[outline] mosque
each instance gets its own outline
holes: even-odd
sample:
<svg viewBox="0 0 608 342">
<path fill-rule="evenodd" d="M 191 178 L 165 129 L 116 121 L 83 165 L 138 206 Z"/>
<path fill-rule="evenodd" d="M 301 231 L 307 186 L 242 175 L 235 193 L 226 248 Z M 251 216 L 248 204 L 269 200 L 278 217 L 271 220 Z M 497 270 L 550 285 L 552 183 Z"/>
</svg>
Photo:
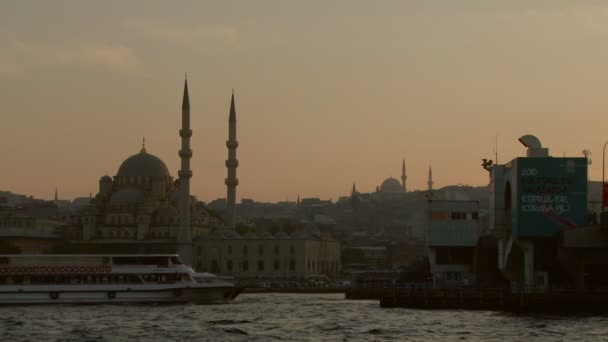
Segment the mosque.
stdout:
<svg viewBox="0 0 608 342">
<path fill-rule="evenodd" d="M 395 178 L 391 177 L 384 180 L 380 185 L 376 187 L 375 192 L 371 193 L 372 196 L 383 199 L 399 198 L 400 195 L 407 193 L 407 188 L 406 183 L 407 179 L 405 157 L 402 163 L 401 181 Z M 434 184 L 431 167 L 429 166 L 427 186 L 428 186 L 427 191 L 426 189 L 427 194 L 431 194 L 433 191 L 433 184 Z M 353 183 L 351 193 L 351 197 L 361 194 L 357 190 L 354 181 Z"/>
<path fill-rule="evenodd" d="M 406 183 L 407 178 L 406 174 L 406 170 L 405 159 L 403 159 L 402 168 L 401 182 L 394 178 L 390 177 L 383 181 L 381 185 L 376 188 L 376 192 L 382 194 L 394 194 L 405 193 L 407 192 Z"/>
<path fill-rule="evenodd" d="M 207 231 L 209 226 L 217 224 L 218 220 L 211 217 L 200 201 L 190 194 L 189 181 L 192 176 L 190 161 L 192 154 L 190 147 L 190 138 L 192 134 L 190 127 L 190 106 L 187 80 L 185 80 L 182 104 L 182 127 L 179 132 L 182 145 L 179 154 L 181 161 L 181 167 L 176 180 L 172 177 L 167 166 L 161 159 L 147 151 L 144 142 L 140 151 L 123 161 L 114 177 L 106 175 L 99 180 L 99 191 L 82 213 L 73 217 L 68 234 L 79 248 L 88 252 L 139 253 L 151 252 L 158 253 L 179 253 L 186 260 L 191 259 L 192 249 L 192 236 L 202 234 Z"/>
<path fill-rule="evenodd" d="M 227 148 L 228 156 L 226 161 L 227 175 L 225 181 L 227 206 L 221 218 L 211 214 L 200 201 L 190 194 L 189 181 L 193 174 L 190 168 L 191 148 L 190 107 L 187 79 L 184 85 L 182 105 L 181 147 L 179 154 L 182 163 L 176 180 L 172 177 L 166 164 L 160 159 L 147 151 L 144 140 L 140 151 L 124 160 L 113 177 L 106 175 L 99 180 L 99 191 L 79 215 L 74 215 L 66 232 L 76 250 L 85 253 L 178 253 L 184 262 L 192 265 L 199 270 L 253 279 L 262 278 L 297 278 L 302 279 L 314 275 L 337 276 L 340 266 L 340 243 L 327 234 L 314 227 L 288 235 L 282 232 L 272 236 L 262 229 L 242 236 L 235 231 L 236 219 L 236 188 L 238 184 L 236 151 L 238 144 L 236 137 L 236 111 L 233 93 L 230 102 Z"/>
</svg>

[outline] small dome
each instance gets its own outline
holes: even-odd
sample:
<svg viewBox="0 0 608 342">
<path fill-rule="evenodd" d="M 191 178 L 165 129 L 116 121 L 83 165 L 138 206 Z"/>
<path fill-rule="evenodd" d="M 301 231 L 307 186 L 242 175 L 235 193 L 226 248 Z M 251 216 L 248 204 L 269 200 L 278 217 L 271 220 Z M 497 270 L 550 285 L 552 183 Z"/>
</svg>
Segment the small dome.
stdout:
<svg viewBox="0 0 608 342">
<path fill-rule="evenodd" d="M 168 169 L 162 160 L 155 156 L 147 153 L 144 149 L 141 152 L 126 159 L 121 165 L 116 176 L 123 177 L 134 177 L 141 176 L 155 178 L 160 178 L 171 177 Z"/>
<path fill-rule="evenodd" d="M 110 176 L 106 175 L 100 178 L 100 182 L 105 183 L 110 183 L 112 182 L 112 178 Z"/>
<path fill-rule="evenodd" d="M 387 178 L 381 185 L 379 189 L 380 192 L 391 193 L 398 193 L 403 191 L 402 186 L 402 185 L 397 179 L 393 178 Z"/>
<path fill-rule="evenodd" d="M 114 193 L 111 197 L 110 201 L 110 205 L 136 204 L 143 202 L 144 198 L 144 194 L 140 190 L 133 188 L 124 188 Z"/>
</svg>

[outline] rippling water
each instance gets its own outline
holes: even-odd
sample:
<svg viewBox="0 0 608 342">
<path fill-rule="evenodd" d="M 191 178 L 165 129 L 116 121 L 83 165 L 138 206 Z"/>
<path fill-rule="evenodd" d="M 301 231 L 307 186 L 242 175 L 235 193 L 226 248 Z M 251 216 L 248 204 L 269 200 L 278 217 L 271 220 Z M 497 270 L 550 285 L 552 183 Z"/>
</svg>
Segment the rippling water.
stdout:
<svg viewBox="0 0 608 342">
<path fill-rule="evenodd" d="M 458 340 L 511 341 L 515 340 L 562 341 L 580 340 L 589 341 L 608 340 L 608 316 L 557 316 L 535 315 L 519 316 L 497 312 L 471 311 L 432 311 L 401 309 L 381 309 L 377 301 L 356 301 L 344 300 L 341 294 L 247 294 L 239 296 L 235 303 L 226 305 L 100 305 L 78 306 L 73 305 L 45 306 L 0 307 L 0 341 L 384 341 L 454 341 Z"/>
</svg>

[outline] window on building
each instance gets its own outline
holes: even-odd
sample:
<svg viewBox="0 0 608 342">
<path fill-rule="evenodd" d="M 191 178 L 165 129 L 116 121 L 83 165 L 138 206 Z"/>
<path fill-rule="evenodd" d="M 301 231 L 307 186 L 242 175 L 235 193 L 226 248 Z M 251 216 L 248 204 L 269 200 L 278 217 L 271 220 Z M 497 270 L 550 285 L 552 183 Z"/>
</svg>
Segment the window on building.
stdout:
<svg viewBox="0 0 608 342">
<path fill-rule="evenodd" d="M 245 259 L 242 263 L 242 270 L 244 271 L 248 271 L 248 261 L 246 260 Z"/>
<path fill-rule="evenodd" d="M 263 260 L 259 260 L 258 263 L 258 271 L 264 271 L 264 262 Z"/>
<path fill-rule="evenodd" d="M 290 255 L 295 255 L 295 249 L 294 245 L 290 245 Z"/>
<path fill-rule="evenodd" d="M 279 271 L 280 269 L 280 262 L 279 260 L 275 260 L 274 263 L 274 269 L 275 271 Z"/>
<path fill-rule="evenodd" d="M 219 273 L 219 264 L 217 260 L 212 260 L 211 263 L 211 272 L 214 273 Z"/>
<path fill-rule="evenodd" d="M 462 279 L 462 273 L 460 272 L 455 272 L 449 271 L 451 272 L 446 272 L 446 279 L 449 281 L 461 281 Z"/>
<path fill-rule="evenodd" d="M 258 248 L 258 252 L 259 256 L 263 256 L 264 254 L 264 247 L 263 245 L 259 245 Z"/>
<path fill-rule="evenodd" d="M 295 260 L 290 260 L 289 267 L 290 271 L 295 271 L 295 264 L 296 266 Z"/>
<path fill-rule="evenodd" d="M 454 220 L 465 220 L 467 215 L 466 214 L 465 212 L 452 212 L 451 215 L 451 219 Z"/>
<path fill-rule="evenodd" d="M 277 245 L 275 245 L 274 248 L 274 254 L 276 255 L 280 255 L 280 247 Z"/>
<path fill-rule="evenodd" d="M 243 255 L 246 255 L 244 256 L 248 255 L 248 246 L 243 246 Z"/>
<path fill-rule="evenodd" d="M 233 263 L 232 260 L 227 260 L 226 267 L 228 271 L 232 271 L 233 267 Z"/>
<path fill-rule="evenodd" d="M 472 215 L 472 219 L 475 220 L 479 220 L 479 213 L 477 212 L 473 212 Z"/>
<path fill-rule="evenodd" d="M 227 246 L 227 251 L 228 255 L 231 255 L 232 253 L 232 246 L 230 245 Z"/>
</svg>

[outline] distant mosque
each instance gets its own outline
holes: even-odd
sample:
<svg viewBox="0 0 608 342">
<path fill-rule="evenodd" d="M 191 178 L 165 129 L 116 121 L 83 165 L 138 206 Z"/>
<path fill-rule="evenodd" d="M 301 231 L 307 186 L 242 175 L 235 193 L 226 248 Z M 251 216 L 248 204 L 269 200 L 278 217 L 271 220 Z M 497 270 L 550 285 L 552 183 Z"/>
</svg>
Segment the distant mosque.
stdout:
<svg viewBox="0 0 608 342">
<path fill-rule="evenodd" d="M 82 213 L 73 218 L 71 236 L 85 251 L 114 252 L 128 253 L 137 252 L 179 253 L 186 262 L 192 260 L 192 237 L 207 233 L 210 226 L 221 225 L 221 221 L 211 216 L 202 203 L 190 194 L 190 180 L 192 173 L 190 166 L 191 157 L 190 140 L 192 133 L 190 126 L 190 105 L 187 79 L 185 80 L 182 103 L 182 127 L 179 132 L 181 139 L 181 148 L 179 152 L 181 163 L 177 181 L 172 177 L 165 163 L 161 159 L 147 152 L 144 139 L 140 152 L 123 161 L 114 177 L 106 175 L 99 180 L 99 191 Z M 226 220 L 230 227 L 234 227 L 234 209 L 237 180 L 235 171 L 238 164 L 236 160 L 236 114 L 233 94 L 231 100 L 229 119 L 229 139 L 227 143 L 229 157 L 226 163 L 228 170 L 227 184 L 229 203 Z"/>
<path fill-rule="evenodd" d="M 391 177 L 384 180 L 375 190 L 372 194 L 382 197 L 393 197 L 397 195 L 407 193 L 407 188 L 406 183 L 407 179 L 405 157 L 402 162 L 401 175 L 401 181 L 395 178 Z M 434 182 L 432 178 L 432 171 L 429 165 L 429 171 L 427 185 L 428 187 L 426 191 L 427 193 L 431 194 L 433 190 L 433 186 Z M 351 197 L 360 193 L 357 191 L 355 183 L 353 182 L 351 193 Z"/>
<path fill-rule="evenodd" d="M 390 177 L 384 180 L 380 186 L 376 187 L 376 193 L 388 194 L 407 193 L 406 182 L 407 178 L 406 171 L 405 159 L 403 159 L 402 168 L 401 182 L 394 178 Z"/>
</svg>

